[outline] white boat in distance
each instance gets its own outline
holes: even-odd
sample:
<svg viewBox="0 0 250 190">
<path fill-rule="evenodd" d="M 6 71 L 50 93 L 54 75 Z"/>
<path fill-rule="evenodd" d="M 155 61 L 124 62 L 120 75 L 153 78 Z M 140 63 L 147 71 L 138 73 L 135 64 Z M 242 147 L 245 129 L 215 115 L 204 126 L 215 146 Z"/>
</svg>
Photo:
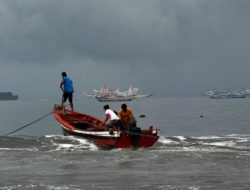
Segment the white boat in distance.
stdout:
<svg viewBox="0 0 250 190">
<path fill-rule="evenodd" d="M 131 101 L 135 99 L 142 98 L 144 98 L 152 96 L 153 94 L 138 95 L 138 92 L 139 88 L 133 88 L 130 86 L 128 90 L 125 90 L 121 91 L 118 89 L 114 90 L 110 89 L 105 85 L 99 90 L 95 90 L 95 88 L 92 93 L 84 92 L 80 93 L 86 96 L 93 97 L 97 99 L 97 100 L 101 102 L 118 101 Z"/>
<path fill-rule="evenodd" d="M 205 95 L 209 96 L 209 98 L 214 99 L 220 99 L 235 98 L 246 98 L 247 96 L 247 94 L 243 91 L 238 91 L 234 92 L 230 91 L 225 91 L 209 90 L 211 91 L 207 91 Z"/>
</svg>

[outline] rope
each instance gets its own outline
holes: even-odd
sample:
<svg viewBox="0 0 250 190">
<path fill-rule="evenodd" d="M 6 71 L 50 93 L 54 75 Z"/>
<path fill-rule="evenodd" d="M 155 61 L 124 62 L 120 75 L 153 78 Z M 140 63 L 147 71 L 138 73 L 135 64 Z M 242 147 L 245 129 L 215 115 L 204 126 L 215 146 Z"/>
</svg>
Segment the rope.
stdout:
<svg viewBox="0 0 250 190">
<path fill-rule="evenodd" d="M 52 114 L 54 112 L 52 111 L 48 113 L 37 119 L 36 120 L 29 123 L 11 132 L 5 135 L 8 136 L 17 132 L 18 131 L 19 131 L 35 123 L 39 121 Z"/>
</svg>

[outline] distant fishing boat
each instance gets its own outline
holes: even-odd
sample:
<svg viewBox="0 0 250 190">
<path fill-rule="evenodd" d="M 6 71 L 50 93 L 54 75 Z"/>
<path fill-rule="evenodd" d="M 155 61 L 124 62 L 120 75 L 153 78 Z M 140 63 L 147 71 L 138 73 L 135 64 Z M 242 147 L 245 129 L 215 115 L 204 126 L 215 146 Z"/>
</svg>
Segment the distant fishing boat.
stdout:
<svg viewBox="0 0 250 190">
<path fill-rule="evenodd" d="M 247 94 L 242 91 L 234 91 L 236 92 L 229 91 L 225 91 L 209 90 L 211 91 L 207 91 L 206 94 L 209 98 L 214 99 L 223 99 L 238 98 L 246 98 L 247 96 Z"/>
<path fill-rule="evenodd" d="M 138 92 L 139 88 L 133 88 L 130 86 L 128 90 L 124 90 L 122 91 L 118 89 L 114 90 L 110 89 L 105 85 L 99 90 L 95 90 L 95 88 L 92 93 L 84 92 L 80 93 L 86 96 L 93 97 L 97 99 L 97 100 L 101 102 L 118 101 L 132 101 L 132 100 L 140 98 L 144 98 L 152 96 L 153 94 L 138 95 Z"/>
<path fill-rule="evenodd" d="M 13 95 L 12 92 L 0 92 L 0 100 L 17 100 L 18 99 L 18 95 Z"/>
<path fill-rule="evenodd" d="M 240 91 L 248 96 L 250 96 L 250 89 L 248 88 L 249 89 L 244 89 Z"/>
</svg>

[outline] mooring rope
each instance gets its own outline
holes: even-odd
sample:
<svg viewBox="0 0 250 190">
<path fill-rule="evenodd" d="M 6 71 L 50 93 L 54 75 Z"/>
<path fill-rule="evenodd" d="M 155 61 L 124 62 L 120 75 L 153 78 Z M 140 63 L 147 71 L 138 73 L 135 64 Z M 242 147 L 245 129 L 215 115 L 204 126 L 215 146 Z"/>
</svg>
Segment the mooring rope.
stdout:
<svg viewBox="0 0 250 190">
<path fill-rule="evenodd" d="M 20 130 L 25 128 L 41 120 L 45 118 L 53 113 L 53 111 L 50 112 L 37 119 L 36 120 L 29 123 L 11 132 L 4 135 L 8 136 L 17 132 L 17 131 L 21 131 Z"/>
</svg>

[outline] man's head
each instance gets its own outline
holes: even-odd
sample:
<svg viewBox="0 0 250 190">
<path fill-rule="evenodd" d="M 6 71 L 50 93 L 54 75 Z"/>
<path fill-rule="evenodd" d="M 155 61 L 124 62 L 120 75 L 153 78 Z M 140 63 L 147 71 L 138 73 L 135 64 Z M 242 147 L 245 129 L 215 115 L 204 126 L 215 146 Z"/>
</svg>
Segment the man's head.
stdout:
<svg viewBox="0 0 250 190">
<path fill-rule="evenodd" d="M 127 110 L 127 106 L 124 102 L 121 106 L 122 110 Z"/>
<path fill-rule="evenodd" d="M 62 77 L 66 77 L 67 76 L 66 72 L 63 72 L 61 73 Z"/>
<path fill-rule="evenodd" d="M 109 105 L 106 105 L 102 108 L 105 110 L 109 109 Z"/>
</svg>

